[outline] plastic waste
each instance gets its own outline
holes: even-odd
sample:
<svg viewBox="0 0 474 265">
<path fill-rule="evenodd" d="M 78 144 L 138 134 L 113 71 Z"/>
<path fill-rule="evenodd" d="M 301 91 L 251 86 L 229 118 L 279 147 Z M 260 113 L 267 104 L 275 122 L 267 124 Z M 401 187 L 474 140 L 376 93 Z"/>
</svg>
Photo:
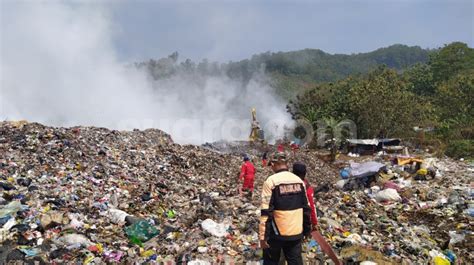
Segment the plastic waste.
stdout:
<svg viewBox="0 0 474 265">
<path fill-rule="evenodd" d="M 13 200 L 24 200 L 19 210 L 0 218 L 0 230 L 9 243 L 1 242 L 3 257 L 24 261 L 32 247 L 42 249 L 39 254 L 26 262 L 33 262 L 42 258 L 46 263 L 67 264 L 106 264 L 139 264 L 190 261 L 232 264 L 250 263 L 261 258 L 262 252 L 259 248 L 258 228 L 261 198 L 259 192 L 255 192 L 252 200 L 239 199 L 236 175 L 242 162 L 234 150 L 254 148 L 241 143 L 223 142 L 231 151 L 214 152 L 200 146 L 161 143 L 162 132 L 155 129 L 142 131 L 117 131 L 94 127 L 54 128 L 35 123 L 27 124 L 20 131 L 0 120 L 0 150 L 7 150 L 5 156 L 0 155 L 0 179 L 10 191 L 4 191 L 0 199 L 0 212 Z M 323 179 L 331 189 L 326 193 L 315 197 L 318 219 L 326 240 L 344 260 L 357 264 L 369 261 L 379 264 L 434 264 L 433 258 L 438 255 L 454 264 L 472 264 L 472 256 L 469 246 L 473 229 L 469 217 L 474 197 L 474 184 L 472 180 L 474 162 L 464 163 L 445 157 L 439 158 L 435 169 L 428 168 L 427 181 L 415 181 L 412 176 L 418 168 L 410 168 L 410 174 L 403 166 L 393 165 L 398 155 L 389 153 L 381 157 L 367 155 L 353 160 L 360 163 L 373 160 L 386 166 L 386 174 L 379 171 L 375 186 L 351 185 L 357 180 L 350 177 L 348 183 L 341 178 L 339 169 L 348 167 L 349 161 L 343 155 L 331 164 L 318 159 L 315 151 L 309 148 L 297 152 L 295 157 L 308 164 L 309 181 L 317 193 Z M 392 181 L 402 189 L 399 193 L 404 203 L 374 204 L 375 196 L 386 181 Z M 145 242 L 134 236 L 128 236 L 122 229 L 141 221 L 147 221 L 158 230 L 160 235 Z M 206 218 L 218 224 L 229 224 L 226 237 L 216 237 L 200 226 Z M 71 242 L 70 246 L 57 240 L 70 233 L 81 234 L 91 242 Z M 304 258 L 310 262 L 319 255 L 304 244 Z M 262 180 L 271 174 L 271 169 L 255 164 Z M 57 220 L 45 230 L 39 222 L 44 217 Z M 435 170 L 442 174 L 441 179 L 429 180 Z M 348 192 L 332 187 L 339 180 Z M 417 156 L 424 159 L 429 155 L 417 151 Z M 452 252 L 446 250 L 445 239 L 455 244 L 447 245 Z M 436 256 L 426 255 L 430 250 L 437 250 Z M 261 190 L 261 181 L 255 183 L 256 191 Z M 31 184 L 19 179 L 31 179 Z M 21 246 L 28 246 L 24 251 L 20 251 Z M 0 263 L 9 263 L 0 258 Z"/>
<path fill-rule="evenodd" d="M 378 264 L 372 261 L 364 261 L 359 264 L 361 265 L 376 265 Z"/>
<path fill-rule="evenodd" d="M 453 245 L 461 242 L 465 240 L 465 235 L 463 234 L 459 234 L 455 231 L 449 231 L 449 233 L 450 239 L 449 244 Z"/>
<path fill-rule="evenodd" d="M 345 241 L 351 242 L 353 244 L 362 244 L 362 245 L 367 243 L 359 234 L 355 233 L 348 235 Z"/>
<path fill-rule="evenodd" d="M 1 227 L 11 219 L 13 217 L 10 215 L 8 215 L 2 218 L 0 218 L 0 227 Z"/>
<path fill-rule="evenodd" d="M 123 252 L 119 251 L 120 252 L 105 251 L 103 254 L 103 255 L 108 261 L 115 262 L 120 262 L 121 259 L 124 254 Z"/>
<path fill-rule="evenodd" d="M 141 257 L 146 257 L 146 258 L 150 257 L 155 254 L 155 251 L 154 251 L 150 249 L 151 250 L 142 251 L 140 254 Z"/>
<path fill-rule="evenodd" d="M 373 161 L 368 161 L 370 162 L 360 163 L 353 163 L 355 162 L 350 163 L 350 175 L 353 177 L 360 177 L 369 176 L 375 174 L 381 169 L 385 167 L 385 165 L 381 163 Z"/>
<path fill-rule="evenodd" d="M 145 242 L 149 240 L 159 234 L 159 230 L 148 222 L 143 220 L 125 228 L 125 232 L 129 238 L 130 239 L 134 241 L 138 240 L 137 239 L 141 242 Z"/>
<path fill-rule="evenodd" d="M 7 231 L 15 227 L 16 226 L 16 222 L 15 218 L 11 218 L 3 225 L 2 229 L 7 230 Z"/>
<path fill-rule="evenodd" d="M 84 235 L 78 234 L 67 234 L 65 235 L 64 235 L 58 239 L 59 242 L 66 246 L 71 246 L 75 247 L 78 246 L 83 247 L 87 247 L 92 244 L 90 240 L 86 237 Z"/>
<path fill-rule="evenodd" d="M 144 246 L 142 241 L 136 236 L 132 235 L 131 236 L 130 234 L 129 239 L 131 243 L 139 246 L 142 247 Z"/>
<path fill-rule="evenodd" d="M 451 265 L 450 261 L 446 258 L 442 256 L 435 256 L 433 259 L 433 263 L 436 265 Z"/>
<path fill-rule="evenodd" d="M 471 217 L 474 217 L 474 205 L 470 205 L 469 208 L 464 211 L 465 213 Z"/>
<path fill-rule="evenodd" d="M 176 217 L 176 212 L 173 210 L 168 210 L 166 213 L 167 218 L 168 218 L 172 219 Z"/>
<path fill-rule="evenodd" d="M 385 190 L 386 189 L 391 188 L 391 189 L 395 189 L 397 192 L 400 191 L 400 187 L 395 183 L 391 181 L 386 181 L 388 182 L 385 182 L 383 186 Z"/>
<path fill-rule="evenodd" d="M 80 217 L 76 214 L 69 214 L 68 216 L 70 220 L 70 227 L 75 228 L 73 229 L 82 228 L 84 226 L 84 222 L 83 222 L 77 219 Z"/>
<path fill-rule="evenodd" d="M 2 189 L 8 191 L 17 189 L 15 187 L 15 186 L 9 183 L 5 182 L 0 182 L 0 186 Z"/>
<path fill-rule="evenodd" d="M 461 199 L 460 194 L 456 191 L 452 191 L 454 192 L 451 192 L 448 198 L 448 203 L 453 204 L 453 205 L 461 203 Z"/>
<path fill-rule="evenodd" d="M 320 254 L 318 253 L 322 253 L 321 247 L 317 242 L 316 240 L 312 239 L 308 242 L 308 247 L 311 252 L 314 252 Z"/>
<path fill-rule="evenodd" d="M 12 201 L 1 209 L 0 210 L 0 219 L 9 215 L 13 215 L 17 213 L 22 207 L 21 203 L 18 201 Z"/>
<path fill-rule="evenodd" d="M 92 263 L 93 259 L 94 261 L 95 256 L 94 255 L 90 255 L 86 257 L 83 263 L 85 265 Z"/>
<path fill-rule="evenodd" d="M 9 232 L 10 229 L 15 226 L 16 223 L 15 218 L 11 218 L 2 226 L 4 227 L 0 228 L 0 243 L 8 239 L 11 235 Z"/>
<path fill-rule="evenodd" d="M 129 226 L 134 224 L 140 221 L 146 221 L 146 219 L 142 218 L 129 215 L 127 217 L 126 215 L 125 222 L 126 226 Z"/>
<path fill-rule="evenodd" d="M 423 168 L 419 169 L 416 173 L 417 175 L 421 175 L 424 176 L 428 174 L 428 172 L 427 168 Z"/>
<path fill-rule="evenodd" d="M 337 180 L 336 184 L 335 184 L 338 189 L 342 190 L 347 182 L 347 180 L 342 179 L 338 181 Z"/>
<path fill-rule="evenodd" d="M 26 257 L 33 257 L 37 256 L 40 252 L 40 250 L 36 248 L 22 247 L 21 247 L 18 249 L 26 255 Z"/>
<path fill-rule="evenodd" d="M 351 176 L 350 175 L 349 169 L 343 168 L 345 169 L 341 169 L 340 171 L 340 175 L 342 179 L 347 179 Z"/>
<path fill-rule="evenodd" d="M 371 193 L 376 194 L 382 189 L 378 186 L 376 184 L 374 187 L 373 185 L 370 189 Z"/>
<path fill-rule="evenodd" d="M 129 214 L 123 211 L 118 209 L 111 208 L 107 210 L 106 214 L 111 221 L 112 222 L 116 224 L 122 223 L 125 222 L 125 218 L 130 215 Z"/>
<path fill-rule="evenodd" d="M 229 226 L 225 224 L 220 224 L 216 222 L 211 219 L 205 219 L 201 224 L 203 230 L 209 234 L 210 234 L 217 237 L 223 237 L 228 235 L 227 229 L 228 231 Z"/>
<path fill-rule="evenodd" d="M 92 245 L 91 244 L 88 248 L 89 251 L 94 252 L 102 253 L 103 252 L 103 248 L 102 244 L 98 243 L 100 244 Z"/>
<path fill-rule="evenodd" d="M 393 201 L 401 201 L 401 198 L 397 191 L 397 190 L 389 188 L 388 189 L 382 190 L 378 192 L 375 196 L 375 199 L 380 202 Z"/>
<path fill-rule="evenodd" d="M 451 263 L 451 264 L 455 264 L 457 258 L 454 252 L 448 249 L 449 250 L 445 250 L 443 253 Z"/>
<path fill-rule="evenodd" d="M 209 250 L 208 249 L 207 247 L 198 247 L 198 249 L 197 249 L 199 253 L 205 253 Z"/>
<path fill-rule="evenodd" d="M 55 211 L 49 211 L 46 213 L 41 215 L 40 218 L 40 223 L 43 228 L 46 228 L 55 224 L 62 224 L 64 220 L 64 214 L 63 212 Z"/>
</svg>

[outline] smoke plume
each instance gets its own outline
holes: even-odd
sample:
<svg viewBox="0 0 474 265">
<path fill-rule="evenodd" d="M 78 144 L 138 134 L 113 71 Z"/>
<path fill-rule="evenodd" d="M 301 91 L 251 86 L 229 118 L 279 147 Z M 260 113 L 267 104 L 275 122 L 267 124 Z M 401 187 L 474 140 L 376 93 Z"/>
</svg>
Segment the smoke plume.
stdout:
<svg viewBox="0 0 474 265">
<path fill-rule="evenodd" d="M 255 73 L 250 82 L 243 83 L 229 78 L 224 75 L 195 77 L 177 74 L 160 80 L 153 80 L 142 70 L 129 66 L 131 62 L 119 62 L 113 43 L 113 22 L 104 8 L 85 4 L 66 4 L 62 2 L 34 2 L 14 3 L 2 3 L 1 40 L 1 65 L 0 120 L 15 120 L 24 119 L 55 126 L 101 126 L 115 129 L 158 128 L 169 132 L 177 142 L 195 144 L 223 139 L 232 140 L 244 139 L 248 136 L 250 127 L 250 108 L 256 106 L 258 116 L 268 135 L 279 136 L 282 132 L 282 124 L 290 122 L 283 103 L 276 98 L 263 73 Z"/>
</svg>

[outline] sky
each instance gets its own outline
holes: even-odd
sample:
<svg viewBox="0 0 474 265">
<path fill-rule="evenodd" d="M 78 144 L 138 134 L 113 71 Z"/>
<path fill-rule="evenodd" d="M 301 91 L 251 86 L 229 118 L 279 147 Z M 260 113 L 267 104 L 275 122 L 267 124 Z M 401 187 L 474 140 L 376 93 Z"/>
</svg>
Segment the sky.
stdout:
<svg viewBox="0 0 474 265">
<path fill-rule="evenodd" d="M 409 0 L 377 1 L 373 0 L 347 1 L 336 0 L 326 1 L 165 1 L 142 0 L 134 1 L 105 2 L 105 6 L 110 12 L 114 25 L 114 38 L 120 58 L 124 60 L 145 60 L 149 58 L 160 58 L 178 50 L 181 59 L 188 58 L 199 60 L 205 58 L 222 62 L 239 60 L 249 58 L 254 54 L 270 51 L 275 52 L 313 48 L 332 53 L 353 53 L 366 52 L 398 43 L 425 48 L 437 48 L 454 41 L 466 42 L 470 47 L 474 47 L 474 0 L 459 0 L 439 1 Z"/>
</svg>

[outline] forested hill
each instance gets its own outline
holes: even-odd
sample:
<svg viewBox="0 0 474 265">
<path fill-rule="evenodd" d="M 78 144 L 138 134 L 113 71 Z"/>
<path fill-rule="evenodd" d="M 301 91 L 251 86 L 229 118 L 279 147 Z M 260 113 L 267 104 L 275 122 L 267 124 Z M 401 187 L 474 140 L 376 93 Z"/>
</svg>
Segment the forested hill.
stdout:
<svg viewBox="0 0 474 265">
<path fill-rule="evenodd" d="M 343 54 L 330 54 L 318 49 L 309 49 L 287 52 L 267 52 L 255 55 L 250 58 L 236 62 L 221 63 L 217 62 L 211 62 L 205 59 L 200 62 L 195 62 L 189 59 L 180 59 L 177 51 L 166 58 L 154 59 L 136 64 L 137 67 L 147 69 L 152 76 L 156 79 L 166 78 L 172 75 L 181 73 L 188 74 L 195 74 L 203 76 L 225 75 L 233 79 L 239 79 L 245 83 L 257 73 L 263 71 L 270 76 L 274 86 L 280 95 L 286 98 L 291 98 L 295 95 L 319 83 L 336 81 L 352 75 L 363 74 L 367 73 L 382 64 L 399 71 L 418 63 L 425 63 L 429 60 L 429 56 L 433 51 L 414 46 L 397 44 L 385 48 L 381 48 L 371 52 L 347 55 Z"/>
<path fill-rule="evenodd" d="M 335 81 L 354 74 L 365 73 L 382 64 L 395 69 L 400 70 L 418 63 L 424 63 L 428 61 L 430 52 L 417 46 L 410 47 L 405 45 L 396 44 L 385 48 L 381 48 L 371 52 L 347 55 L 343 54 L 330 54 L 318 49 L 307 49 L 298 51 L 271 53 L 269 52 L 253 56 L 252 59 L 229 64 L 230 69 L 237 68 L 252 68 L 263 63 L 266 65 L 266 70 L 271 73 L 277 73 L 285 75 L 297 75 L 313 81 L 320 82 Z"/>
</svg>

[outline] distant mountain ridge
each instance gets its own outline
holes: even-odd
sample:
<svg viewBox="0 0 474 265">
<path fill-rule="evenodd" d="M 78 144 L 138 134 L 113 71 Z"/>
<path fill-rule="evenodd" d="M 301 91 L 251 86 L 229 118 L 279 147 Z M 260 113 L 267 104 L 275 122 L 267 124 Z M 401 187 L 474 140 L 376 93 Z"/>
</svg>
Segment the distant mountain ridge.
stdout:
<svg viewBox="0 0 474 265">
<path fill-rule="evenodd" d="M 427 63 L 430 56 L 435 50 L 423 49 L 418 46 L 410 46 L 398 44 L 387 47 L 378 49 L 371 52 L 352 54 L 330 54 L 318 49 L 308 49 L 286 52 L 267 52 L 254 55 L 250 58 L 235 62 L 230 61 L 226 63 L 211 62 L 204 58 L 199 64 L 189 59 L 179 62 L 179 53 L 175 52 L 167 57 L 156 60 L 152 58 L 148 61 L 134 64 L 139 68 L 146 69 L 154 79 L 166 78 L 176 74 L 193 75 L 196 80 L 206 76 L 226 76 L 234 80 L 240 80 L 245 85 L 258 73 L 265 72 L 271 79 L 272 85 L 283 98 L 291 98 L 298 93 L 319 83 L 326 82 L 334 82 L 352 75 L 365 74 L 381 65 L 401 71 L 418 63 Z"/>
<path fill-rule="evenodd" d="M 241 69 L 246 67 L 250 69 L 263 63 L 265 64 L 267 72 L 281 74 L 289 76 L 296 75 L 303 77 L 309 81 L 324 82 L 335 81 L 346 77 L 350 75 L 367 73 L 378 66 L 383 64 L 391 68 L 402 70 L 417 63 L 424 63 L 428 62 L 430 54 L 433 50 L 423 49 L 418 46 L 409 46 L 400 44 L 396 44 L 388 47 L 378 49 L 372 52 L 352 54 L 330 54 L 318 49 L 307 49 L 296 51 L 272 53 L 268 52 L 252 56 L 251 60 L 243 60 L 239 62 L 229 63 L 230 69 L 239 68 Z"/>
</svg>

